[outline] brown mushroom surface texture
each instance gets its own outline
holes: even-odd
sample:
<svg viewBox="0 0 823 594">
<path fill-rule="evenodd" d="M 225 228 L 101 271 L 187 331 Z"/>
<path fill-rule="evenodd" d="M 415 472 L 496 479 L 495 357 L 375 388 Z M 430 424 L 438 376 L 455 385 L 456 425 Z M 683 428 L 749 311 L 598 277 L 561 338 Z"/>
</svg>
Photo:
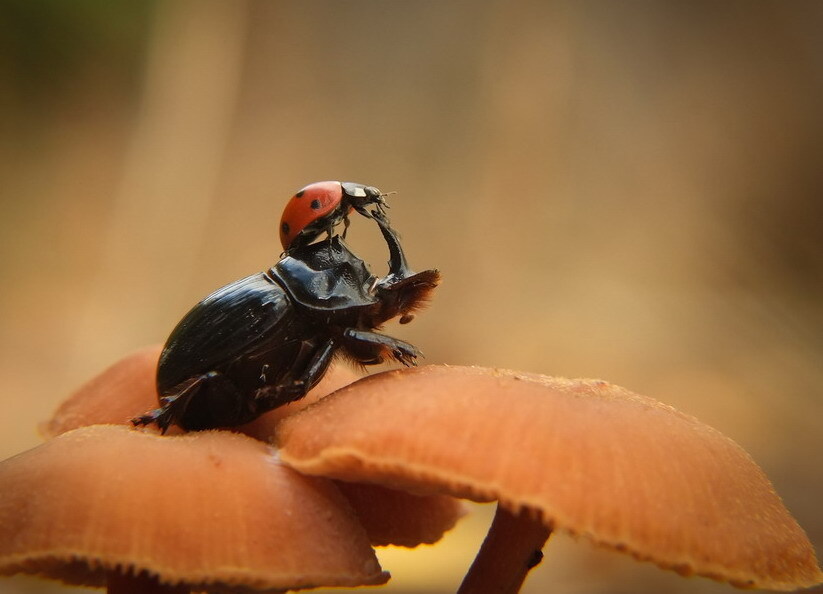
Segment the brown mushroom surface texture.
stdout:
<svg viewBox="0 0 823 594">
<path fill-rule="evenodd" d="M 763 472 L 738 445 L 707 425 L 664 404 L 602 381 L 564 379 L 476 367 L 431 366 L 378 374 L 359 381 L 281 422 L 276 434 L 282 460 L 302 472 L 347 480 L 376 483 L 417 493 L 446 493 L 478 501 L 497 500 L 510 511 L 529 510 L 546 524 L 685 574 L 696 573 L 742 586 L 786 590 L 814 585 L 823 579 L 808 538 L 784 506 Z"/>
<path fill-rule="evenodd" d="M 303 476 L 280 463 L 268 445 L 242 435 L 220 431 L 163 437 L 114 425 L 97 425 L 74 430 L 0 463 L 0 575 L 31 573 L 78 585 L 103 586 L 110 575 L 156 575 L 159 582 L 209 590 L 231 589 L 276 590 L 324 585 L 347 586 L 384 583 L 389 576 L 381 570 L 364 531 L 347 502 L 331 481 Z"/>
</svg>

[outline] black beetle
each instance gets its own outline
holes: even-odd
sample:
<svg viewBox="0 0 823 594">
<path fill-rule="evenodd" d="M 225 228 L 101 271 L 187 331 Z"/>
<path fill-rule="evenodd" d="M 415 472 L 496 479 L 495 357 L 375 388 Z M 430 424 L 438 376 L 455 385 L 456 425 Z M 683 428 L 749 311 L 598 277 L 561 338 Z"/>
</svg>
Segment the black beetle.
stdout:
<svg viewBox="0 0 823 594">
<path fill-rule="evenodd" d="M 421 307 L 441 277 L 436 269 L 414 274 L 409 267 L 395 232 L 379 212 L 374 216 L 389 247 L 389 273 L 381 279 L 371 274 L 366 264 L 352 253 L 337 235 L 288 254 L 268 270 L 242 279 L 217 290 L 195 306 L 172 331 L 159 358 L 157 381 L 161 407 L 131 420 L 134 425 L 157 424 L 163 433 L 173 424 L 189 431 L 240 425 L 251 421 L 263 413 L 300 398 L 320 380 L 338 351 L 366 366 L 390 359 L 412 366 L 420 353 L 412 344 L 375 332 L 383 323 L 399 315 L 402 322 L 411 319 L 410 312 Z"/>
</svg>

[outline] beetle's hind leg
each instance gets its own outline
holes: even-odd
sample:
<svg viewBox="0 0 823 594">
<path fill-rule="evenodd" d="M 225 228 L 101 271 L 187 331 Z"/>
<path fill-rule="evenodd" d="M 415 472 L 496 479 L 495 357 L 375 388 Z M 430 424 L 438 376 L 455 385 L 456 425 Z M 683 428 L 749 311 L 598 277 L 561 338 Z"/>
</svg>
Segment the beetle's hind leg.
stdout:
<svg viewBox="0 0 823 594">
<path fill-rule="evenodd" d="M 379 364 L 388 359 L 392 359 L 406 366 L 416 366 L 416 359 L 423 354 L 415 347 L 407 342 L 371 331 L 348 328 L 343 333 L 343 345 L 345 352 L 357 361 L 365 365 Z"/>
<path fill-rule="evenodd" d="M 160 398 L 161 407 L 131 420 L 134 426 L 156 424 L 164 434 L 170 425 L 177 425 L 186 430 L 201 430 L 238 424 L 248 420 L 249 412 L 243 409 L 244 399 L 233 382 L 221 373 L 213 371 L 190 378 L 175 387 L 174 391 Z"/>
<path fill-rule="evenodd" d="M 164 396 L 160 398 L 160 407 L 132 419 L 130 423 L 136 427 L 143 425 L 156 425 L 164 435 L 171 425 L 175 425 L 185 412 L 187 402 L 191 399 L 191 395 L 182 392 L 171 396 Z"/>
<path fill-rule="evenodd" d="M 160 397 L 161 407 L 150 411 L 140 416 L 131 419 L 131 423 L 135 426 L 147 426 L 155 423 L 164 435 L 169 426 L 178 422 L 183 416 L 190 400 L 199 389 L 203 379 L 203 375 L 189 380 L 179 387 L 182 388 L 175 394 Z"/>
<path fill-rule="evenodd" d="M 167 409 L 163 407 L 155 409 L 137 417 L 132 418 L 130 421 L 134 427 L 145 426 L 156 424 L 160 429 L 162 434 L 165 434 L 169 426 L 172 422 Z"/>
</svg>

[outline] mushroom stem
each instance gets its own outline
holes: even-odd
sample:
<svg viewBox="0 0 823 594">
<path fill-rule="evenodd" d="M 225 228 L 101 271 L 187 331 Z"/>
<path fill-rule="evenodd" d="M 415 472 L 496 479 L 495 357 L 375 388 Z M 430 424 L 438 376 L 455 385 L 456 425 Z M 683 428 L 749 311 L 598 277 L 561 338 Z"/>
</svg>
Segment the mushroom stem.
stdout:
<svg viewBox="0 0 823 594">
<path fill-rule="evenodd" d="M 477 556 L 472 564 L 459 589 L 457 594 L 513 594 L 519 592 L 527 573 L 543 559 L 541 550 L 551 533 L 551 529 L 541 522 L 536 513 L 524 508 L 516 513 L 508 510 L 499 503 L 498 504 L 493 522 Z"/>
<path fill-rule="evenodd" d="M 186 585 L 168 585 L 159 583 L 156 577 L 141 573 L 137 575 L 126 575 L 117 572 L 113 572 L 108 575 L 107 582 L 107 594 L 189 594 L 190 590 Z"/>
</svg>

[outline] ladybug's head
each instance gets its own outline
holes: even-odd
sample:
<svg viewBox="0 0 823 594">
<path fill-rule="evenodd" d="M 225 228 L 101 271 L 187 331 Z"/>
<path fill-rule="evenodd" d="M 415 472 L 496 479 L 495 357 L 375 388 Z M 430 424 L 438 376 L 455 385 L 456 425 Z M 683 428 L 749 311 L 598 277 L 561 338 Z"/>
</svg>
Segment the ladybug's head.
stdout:
<svg viewBox="0 0 823 594">
<path fill-rule="evenodd" d="M 366 207 L 374 205 L 378 212 L 377 216 L 381 216 L 385 217 L 385 209 L 389 207 L 384 198 L 391 193 L 384 193 L 374 186 L 369 186 L 352 182 L 341 182 L 344 198 L 352 208 L 362 215 L 371 218 L 375 213 L 366 211 Z"/>
<path fill-rule="evenodd" d="M 441 278 L 440 272 L 435 269 L 430 269 L 401 278 L 381 279 L 375 286 L 375 292 L 380 306 L 376 310 L 374 325 L 378 326 L 395 317 L 400 316 L 400 323 L 404 324 L 412 320 L 415 312 L 425 307 L 428 303 L 434 290 L 440 282 Z"/>
</svg>

